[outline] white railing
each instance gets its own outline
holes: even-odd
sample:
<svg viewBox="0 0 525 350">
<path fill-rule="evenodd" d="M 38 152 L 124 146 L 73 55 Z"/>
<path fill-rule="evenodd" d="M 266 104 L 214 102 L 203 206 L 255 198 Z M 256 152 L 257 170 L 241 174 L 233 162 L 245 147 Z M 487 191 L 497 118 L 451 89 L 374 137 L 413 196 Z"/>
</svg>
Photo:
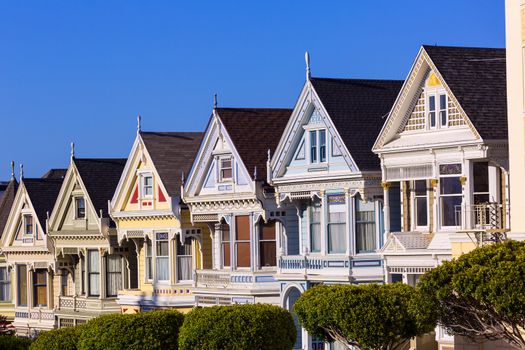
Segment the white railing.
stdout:
<svg viewBox="0 0 525 350">
<path fill-rule="evenodd" d="M 195 270 L 195 286 L 199 288 L 236 288 L 247 289 L 259 287 L 269 282 L 276 282 L 274 278 L 275 270 L 261 271 L 256 271 L 252 272 L 248 271 L 233 271 L 211 270 Z"/>
<path fill-rule="evenodd" d="M 309 270 L 336 269 L 350 269 L 351 265 L 351 258 L 347 256 L 335 257 L 319 257 L 303 255 L 295 255 L 291 256 L 281 256 L 279 259 L 279 268 L 282 270 L 302 270 L 300 269 Z"/>
<path fill-rule="evenodd" d="M 464 230 L 472 229 L 479 230 L 502 230 L 506 229 L 505 219 L 506 215 L 503 204 L 499 203 L 483 203 L 481 204 L 457 206 L 455 209 L 456 217 L 456 225 L 460 227 Z"/>
</svg>

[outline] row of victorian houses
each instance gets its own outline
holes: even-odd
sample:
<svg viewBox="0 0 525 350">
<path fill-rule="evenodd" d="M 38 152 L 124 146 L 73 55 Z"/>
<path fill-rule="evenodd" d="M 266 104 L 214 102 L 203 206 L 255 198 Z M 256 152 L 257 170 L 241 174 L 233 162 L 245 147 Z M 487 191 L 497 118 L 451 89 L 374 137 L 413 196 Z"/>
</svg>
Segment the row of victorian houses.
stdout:
<svg viewBox="0 0 525 350">
<path fill-rule="evenodd" d="M 52 169 L 40 178 L 14 178 L 6 185 L 0 205 L 1 258 L 0 263 L 0 313 L 11 317 L 19 335 L 31 335 L 42 330 L 77 325 L 104 313 L 134 313 L 173 307 L 184 312 L 196 306 L 229 305 L 236 303 L 271 303 L 293 311 L 294 303 L 304 291 L 317 284 L 402 282 L 414 285 L 422 274 L 444 261 L 483 243 L 507 238 L 510 218 L 505 49 L 423 46 L 418 52 L 406 80 L 335 79 L 311 77 L 307 56 L 307 77 L 294 109 L 246 108 L 213 108 L 205 132 L 144 132 L 139 128 L 128 159 L 79 159 L 72 150 L 68 169 Z M 454 338 L 440 331 L 416 342 L 419 349 L 454 349 Z M 325 344 L 311 337 L 298 325 L 297 349 L 338 349 L 337 344 Z"/>
</svg>

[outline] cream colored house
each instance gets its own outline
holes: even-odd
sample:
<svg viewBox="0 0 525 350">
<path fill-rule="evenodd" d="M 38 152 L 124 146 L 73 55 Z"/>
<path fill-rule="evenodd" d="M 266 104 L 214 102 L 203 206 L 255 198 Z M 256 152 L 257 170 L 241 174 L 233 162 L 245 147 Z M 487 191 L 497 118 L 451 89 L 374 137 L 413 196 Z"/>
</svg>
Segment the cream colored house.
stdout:
<svg viewBox="0 0 525 350">
<path fill-rule="evenodd" d="M 54 305 L 58 328 L 83 323 L 92 318 L 107 313 L 120 312 L 120 307 L 116 301 L 119 290 L 137 283 L 136 265 L 129 263 L 135 261 L 135 245 L 130 241 L 119 246 L 117 239 L 117 232 L 115 226 L 108 213 L 108 202 L 112 197 L 125 165 L 126 159 L 102 159 L 76 158 L 72 156 L 71 161 L 55 204 L 48 220 L 48 238 L 53 242 L 56 275 L 54 281 Z"/>
<path fill-rule="evenodd" d="M 62 178 L 44 178 L 28 179 L 22 178 L 2 235 L 1 244 L 1 249 L 13 273 L 15 316 L 13 324 L 16 328 L 18 335 L 31 336 L 43 330 L 49 330 L 55 328 L 55 302 L 54 298 L 56 275 L 56 268 L 53 245 L 47 234 L 46 220 L 55 203 L 62 183 Z"/>
<path fill-rule="evenodd" d="M 195 302 L 193 291 L 194 270 L 211 267 L 211 241 L 208 226 L 201 223 L 192 224 L 189 219 L 189 211 L 181 199 L 181 190 L 184 174 L 189 173 L 194 158 L 199 148 L 203 134 L 196 132 L 141 132 L 137 135 L 123 172 L 110 205 L 111 215 L 117 226 L 118 240 L 121 244 L 132 244 L 137 253 L 129 263 L 139 267 L 132 279 L 137 282 L 119 291 L 117 299 L 123 313 L 135 313 L 160 308 L 176 308 L 182 311 L 186 311 L 192 308 Z"/>
</svg>

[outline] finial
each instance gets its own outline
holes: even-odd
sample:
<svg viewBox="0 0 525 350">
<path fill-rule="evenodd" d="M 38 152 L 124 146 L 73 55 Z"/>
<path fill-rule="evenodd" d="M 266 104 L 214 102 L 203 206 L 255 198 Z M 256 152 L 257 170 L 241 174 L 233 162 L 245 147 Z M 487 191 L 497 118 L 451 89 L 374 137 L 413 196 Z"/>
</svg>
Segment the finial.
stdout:
<svg viewBox="0 0 525 350">
<path fill-rule="evenodd" d="M 267 151 L 267 161 L 270 162 L 271 160 L 271 151 L 269 148 Z"/>
<path fill-rule="evenodd" d="M 24 176 L 24 173 L 23 164 L 20 164 L 20 180 L 22 180 Z"/>
<path fill-rule="evenodd" d="M 71 146 L 70 152 L 71 158 L 74 158 L 75 156 L 75 146 L 74 142 L 71 142 L 70 148 Z"/>
<path fill-rule="evenodd" d="M 306 72 L 306 78 L 309 82 L 311 74 L 310 69 L 310 59 L 308 51 L 306 51 L 305 54 Z"/>
<path fill-rule="evenodd" d="M 137 116 L 137 133 L 140 133 L 141 131 L 141 117 L 140 112 Z"/>
<path fill-rule="evenodd" d="M 184 184 L 185 180 L 185 175 L 183 170 L 181 173 L 181 183 Z"/>
<path fill-rule="evenodd" d="M 217 93 L 214 94 L 214 99 L 213 108 L 216 109 L 217 107 Z"/>
<path fill-rule="evenodd" d="M 254 174 L 253 175 L 255 181 L 257 178 L 257 168 L 255 165 L 254 170 Z"/>
<path fill-rule="evenodd" d="M 15 162 L 13 161 L 11 161 L 11 180 L 15 180 Z"/>
</svg>

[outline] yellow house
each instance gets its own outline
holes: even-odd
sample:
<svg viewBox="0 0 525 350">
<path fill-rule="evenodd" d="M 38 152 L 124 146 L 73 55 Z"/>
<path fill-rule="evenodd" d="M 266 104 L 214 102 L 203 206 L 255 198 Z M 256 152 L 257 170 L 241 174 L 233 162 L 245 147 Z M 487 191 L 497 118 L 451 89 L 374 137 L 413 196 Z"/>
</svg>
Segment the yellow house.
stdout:
<svg viewBox="0 0 525 350">
<path fill-rule="evenodd" d="M 118 302 L 123 313 L 135 313 L 161 308 L 176 308 L 183 311 L 188 310 L 194 306 L 193 285 L 193 270 L 211 267 L 211 240 L 208 226 L 204 224 L 192 225 L 187 207 L 182 203 L 180 193 L 183 182 L 184 174 L 188 174 L 202 139 L 202 133 L 188 132 L 143 132 L 139 130 L 110 206 L 110 213 L 117 226 L 119 243 L 132 242 L 137 252 L 136 260 L 129 263 L 138 265 L 137 286 L 120 291 L 118 295 Z"/>
</svg>

